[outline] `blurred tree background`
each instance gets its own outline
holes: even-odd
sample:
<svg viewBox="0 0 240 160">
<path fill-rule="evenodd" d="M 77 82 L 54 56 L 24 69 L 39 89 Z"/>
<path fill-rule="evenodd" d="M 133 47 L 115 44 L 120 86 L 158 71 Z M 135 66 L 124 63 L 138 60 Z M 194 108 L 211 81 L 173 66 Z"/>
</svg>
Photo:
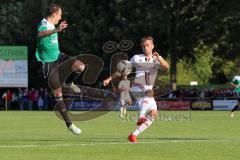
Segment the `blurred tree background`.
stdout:
<svg viewBox="0 0 240 160">
<path fill-rule="evenodd" d="M 39 80 L 39 72 L 40 66 L 34 57 L 36 45 L 36 28 L 38 23 L 43 17 L 44 13 L 44 1 L 48 3 L 55 2 L 61 4 L 64 12 L 63 19 L 69 23 L 69 28 L 60 34 L 60 42 L 61 50 L 71 55 L 86 54 L 94 54 L 102 58 L 105 63 L 105 68 L 99 79 L 99 81 L 108 76 L 109 72 L 109 64 L 111 56 L 107 55 L 103 52 L 102 47 L 107 41 L 114 41 L 118 43 L 125 39 L 134 41 L 134 47 L 129 53 L 129 58 L 134 54 L 141 54 L 141 48 L 139 44 L 141 37 L 147 35 L 152 35 L 155 39 L 155 48 L 162 56 L 167 58 L 171 64 L 171 82 L 180 85 L 188 85 L 192 80 L 197 81 L 201 84 L 219 84 L 228 82 L 234 74 L 240 74 L 240 34 L 237 30 L 240 26 L 240 3 L 236 0 L 151 0 L 133 0 L 129 1 L 125 0 L 73 0 L 69 1 L 63 0 L 41 0 L 37 1 L 27 0 L 2 0 L 0 3 L 0 45 L 27 45 L 29 52 L 29 87 L 34 86 Z"/>
</svg>

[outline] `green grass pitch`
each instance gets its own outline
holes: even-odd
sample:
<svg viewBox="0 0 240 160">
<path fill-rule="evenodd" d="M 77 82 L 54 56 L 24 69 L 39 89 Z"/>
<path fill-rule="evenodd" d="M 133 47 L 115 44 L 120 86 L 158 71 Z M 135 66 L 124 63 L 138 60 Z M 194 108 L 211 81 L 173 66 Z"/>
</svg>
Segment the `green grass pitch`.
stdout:
<svg viewBox="0 0 240 160">
<path fill-rule="evenodd" d="M 77 136 L 68 131 L 63 122 L 58 119 L 53 112 L 26 112 L 0 111 L 0 160 L 95 160 L 123 160 L 127 159 L 132 160 L 207 160 L 213 159 L 216 160 L 236 160 L 240 158 L 240 154 L 239 150 L 240 144 L 240 113 L 236 112 L 236 116 L 230 119 L 229 112 L 221 111 L 191 111 L 191 119 L 180 120 L 159 118 L 151 127 L 140 135 L 138 144 L 132 144 L 127 141 L 128 134 L 136 128 L 134 120 L 125 121 L 118 118 L 118 112 L 111 112 L 98 118 L 83 122 L 76 122 L 74 123 L 82 129 L 81 135 Z M 189 112 L 166 112 L 159 113 L 169 115 L 183 115 L 188 116 Z M 137 112 L 129 112 L 129 115 L 133 115 Z"/>
</svg>

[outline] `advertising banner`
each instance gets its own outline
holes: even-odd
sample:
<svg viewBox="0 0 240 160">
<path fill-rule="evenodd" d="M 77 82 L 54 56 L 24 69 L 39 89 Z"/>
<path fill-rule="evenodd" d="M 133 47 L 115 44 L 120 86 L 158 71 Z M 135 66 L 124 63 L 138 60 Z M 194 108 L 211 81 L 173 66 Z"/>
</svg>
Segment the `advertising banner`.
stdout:
<svg viewBox="0 0 240 160">
<path fill-rule="evenodd" d="M 201 101 L 195 100 L 197 101 L 192 101 L 191 108 L 193 110 L 212 110 L 212 105 L 211 101 Z"/>
<path fill-rule="evenodd" d="M 231 110 L 238 102 L 237 100 L 213 100 L 213 110 Z"/>
<path fill-rule="evenodd" d="M 189 110 L 191 107 L 191 102 L 189 101 L 157 101 L 157 105 L 159 110 Z"/>
<path fill-rule="evenodd" d="M 27 47 L 25 46 L 0 46 L 0 87 L 28 87 L 28 70 L 27 51 Z"/>
</svg>

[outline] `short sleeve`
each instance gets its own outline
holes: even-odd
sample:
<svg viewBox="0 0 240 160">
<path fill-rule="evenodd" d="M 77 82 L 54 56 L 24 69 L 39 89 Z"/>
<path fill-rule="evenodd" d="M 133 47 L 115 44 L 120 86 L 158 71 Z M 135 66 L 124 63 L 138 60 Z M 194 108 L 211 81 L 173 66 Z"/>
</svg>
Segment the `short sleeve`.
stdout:
<svg viewBox="0 0 240 160">
<path fill-rule="evenodd" d="M 43 21 L 39 23 L 38 28 L 38 32 L 46 30 L 48 30 L 47 23 Z"/>
<path fill-rule="evenodd" d="M 233 84 L 238 85 L 239 85 L 239 81 L 238 80 L 234 78 L 232 82 Z"/>
<path fill-rule="evenodd" d="M 136 63 L 136 56 L 138 55 L 133 56 L 130 60 L 130 64 L 131 62 L 132 67 L 135 67 Z"/>
</svg>

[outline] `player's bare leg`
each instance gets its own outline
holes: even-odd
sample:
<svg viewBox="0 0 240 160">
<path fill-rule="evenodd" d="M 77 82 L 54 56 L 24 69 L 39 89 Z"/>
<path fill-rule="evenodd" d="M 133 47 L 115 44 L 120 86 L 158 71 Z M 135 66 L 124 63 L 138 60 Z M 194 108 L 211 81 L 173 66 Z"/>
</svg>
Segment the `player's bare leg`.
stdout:
<svg viewBox="0 0 240 160">
<path fill-rule="evenodd" d="M 123 120 L 124 116 L 123 113 L 124 115 L 123 111 L 124 113 L 124 109 L 125 101 L 121 99 L 120 100 L 120 111 L 119 118 L 122 118 Z"/>
<path fill-rule="evenodd" d="M 72 90 L 75 93 L 80 93 L 81 91 L 79 87 L 72 82 L 77 79 L 85 69 L 85 65 L 80 61 L 78 60 L 74 62 L 71 68 L 72 72 L 73 71 L 67 79 L 62 85 L 64 90 L 63 92 L 66 93 L 72 93 L 68 90 Z"/>
<path fill-rule="evenodd" d="M 137 136 L 152 125 L 153 121 L 156 119 L 157 115 L 157 110 L 153 109 L 151 110 L 150 110 L 148 114 L 145 116 L 141 116 L 138 121 L 137 124 L 138 126 L 136 130 L 131 134 L 130 134 L 128 138 L 129 140 L 130 141 L 134 143 L 138 142 L 137 141 Z"/>
<path fill-rule="evenodd" d="M 126 118 L 127 114 L 127 106 L 124 106 L 123 111 L 124 118 Z"/>
<path fill-rule="evenodd" d="M 137 136 L 141 133 L 146 129 L 150 127 L 155 119 L 156 119 L 157 115 L 157 108 L 156 103 L 153 97 L 154 97 L 154 91 L 152 90 L 148 90 L 150 91 L 146 91 L 146 99 L 144 98 L 141 100 L 144 102 L 147 102 L 147 104 L 152 103 L 151 104 L 150 106 L 146 105 L 145 107 L 144 103 L 141 104 L 140 116 L 137 123 L 138 126 L 136 130 L 131 134 L 130 134 L 128 138 L 130 142 L 136 143 L 137 141 Z"/>
<path fill-rule="evenodd" d="M 120 103 L 122 103 L 120 107 L 120 113 L 119 117 L 123 119 L 126 118 L 127 118 L 127 109 L 130 104 L 131 106 L 131 102 L 126 102 L 128 103 L 122 102 Z"/>
<path fill-rule="evenodd" d="M 233 118 L 234 116 L 234 112 L 239 108 L 239 104 L 237 104 L 231 111 L 230 117 Z"/>
<path fill-rule="evenodd" d="M 127 108 L 132 105 L 132 101 L 128 101 L 128 103 L 124 106 L 123 111 L 124 118 L 127 118 Z"/>
<path fill-rule="evenodd" d="M 120 109 L 120 113 L 119 117 L 123 119 L 126 118 L 126 114 L 127 106 L 125 104 L 123 107 L 122 105 Z"/>
<path fill-rule="evenodd" d="M 77 61 L 73 63 L 75 64 L 73 64 L 71 69 L 74 71 L 83 72 L 85 70 L 85 66 L 81 61 L 77 60 Z"/>
<path fill-rule="evenodd" d="M 120 118 L 124 118 L 123 113 L 124 107 L 122 106 L 120 106 L 120 112 L 119 116 Z"/>
</svg>

